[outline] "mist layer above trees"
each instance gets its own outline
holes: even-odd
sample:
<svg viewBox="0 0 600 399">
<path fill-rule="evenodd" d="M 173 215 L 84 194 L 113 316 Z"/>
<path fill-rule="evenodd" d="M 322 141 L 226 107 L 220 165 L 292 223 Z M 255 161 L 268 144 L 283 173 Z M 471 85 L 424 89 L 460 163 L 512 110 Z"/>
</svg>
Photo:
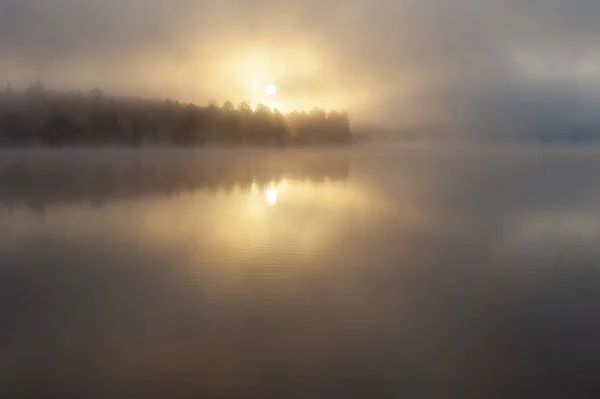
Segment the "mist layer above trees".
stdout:
<svg viewBox="0 0 600 399">
<path fill-rule="evenodd" d="M 329 111 L 315 108 L 309 112 L 293 112 L 284 114 L 263 104 L 258 105 L 253 109 L 249 102 L 243 102 L 236 106 L 228 100 L 219 106 L 213 104 L 205 106 L 185 104 L 169 100 L 161 101 L 133 98 L 118 98 L 109 96 L 96 88 L 87 93 L 63 93 L 46 90 L 42 82 L 37 82 L 24 92 L 13 92 L 9 86 L 0 95 L 0 145 L 49 145 L 54 146 L 73 145 L 120 144 L 134 145 L 158 144 L 188 146 L 212 143 L 262 145 L 305 145 L 346 144 L 351 142 L 350 120 L 345 112 Z"/>
</svg>

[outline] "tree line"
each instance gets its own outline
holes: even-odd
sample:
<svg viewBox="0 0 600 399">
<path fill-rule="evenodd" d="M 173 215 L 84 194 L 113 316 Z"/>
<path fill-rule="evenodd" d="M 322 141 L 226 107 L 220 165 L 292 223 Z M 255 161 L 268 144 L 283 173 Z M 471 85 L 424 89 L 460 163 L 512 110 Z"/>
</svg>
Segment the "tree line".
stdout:
<svg viewBox="0 0 600 399">
<path fill-rule="evenodd" d="M 0 145 L 53 145 L 124 144 L 136 146 L 148 144 L 166 144 L 188 146 L 212 143 L 262 145 L 309 145 L 350 143 L 352 139 L 349 117 L 346 112 L 328 111 L 314 107 L 310 112 L 293 112 L 285 114 L 260 103 L 254 109 L 247 100 L 236 105 L 227 100 L 220 106 L 213 104 L 201 106 L 192 103 L 184 104 L 170 100 L 163 101 L 126 97 L 109 96 L 96 87 L 87 93 L 77 92 L 59 92 L 47 90 L 39 80 L 24 92 L 15 92 L 8 85 L 0 95 Z"/>
</svg>

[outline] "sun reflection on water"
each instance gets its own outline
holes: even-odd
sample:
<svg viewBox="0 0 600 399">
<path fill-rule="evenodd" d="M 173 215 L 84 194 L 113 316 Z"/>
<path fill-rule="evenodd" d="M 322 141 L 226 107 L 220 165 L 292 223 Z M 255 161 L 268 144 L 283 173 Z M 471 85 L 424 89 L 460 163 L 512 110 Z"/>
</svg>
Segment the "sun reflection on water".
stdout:
<svg viewBox="0 0 600 399">
<path fill-rule="evenodd" d="M 278 200 L 278 196 L 277 191 L 275 187 L 272 187 L 266 191 L 266 200 L 268 205 L 270 206 L 274 206 L 277 204 Z"/>
</svg>

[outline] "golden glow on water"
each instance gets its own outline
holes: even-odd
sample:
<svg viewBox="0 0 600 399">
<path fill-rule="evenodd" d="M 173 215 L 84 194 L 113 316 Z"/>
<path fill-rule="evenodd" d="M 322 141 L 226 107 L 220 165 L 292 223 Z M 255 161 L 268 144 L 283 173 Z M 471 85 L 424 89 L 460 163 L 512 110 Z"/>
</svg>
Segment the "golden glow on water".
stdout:
<svg viewBox="0 0 600 399">
<path fill-rule="evenodd" d="M 215 185 L 199 186 L 189 190 L 181 188 L 173 192 L 171 186 L 164 192 L 158 190 L 147 197 L 124 197 L 114 201 L 99 202 L 98 206 L 92 208 L 87 200 L 67 206 L 59 205 L 45 208 L 43 219 L 36 218 L 35 213 L 23 210 L 25 216 L 13 211 L 5 215 L 4 230 L 16 237 L 26 237 L 35 231 L 38 223 L 52 229 L 61 240 L 67 242 L 86 237 L 90 242 L 99 243 L 106 241 L 105 237 L 128 237 L 135 240 L 137 245 L 147 245 L 153 248 L 176 249 L 177 254 L 193 263 L 209 257 L 228 259 L 273 259 L 291 254 L 296 258 L 310 258 L 335 246 L 353 226 L 371 226 L 378 220 L 386 220 L 397 212 L 400 207 L 404 214 L 410 207 L 392 203 L 358 179 L 351 179 L 344 158 L 338 159 L 334 154 L 326 163 L 322 158 L 299 153 L 267 158 L 258 163 L 248 160 L 238 165 L 232 160 L 225 169 L 219 161 L 202 163 L 203 170 L 190 163 L 182 177 L 174 174 L 173 179 L 181 183 L 187 179 L 194 182 L 192 171 L 201 171 L 210 176 L 221 173 L 223 182 Z M 289 174 L 274 171 L 284 169 L 283 164 L 290 170 Z M 119 172 L 126 176 L 127 167 L 123 164 Z M 254 172 L 246 173 L 247 166 L 254 168 Z M 170 160 L 171 169 L 176 162 Z"/>
<path fill-rule="evenodd" d="M 343 230 L 345 224 L 356 222 L 364 223 L 389 216 L 396 206 L 358 184 L 341 181 L 330 181 L 314 182 L 301 179 L 285 178 L 263 185 L 254 183 L 245 188 L 237 186 L 230 189 L 200 190 L 171 197 L 158 197 L 139 200 L 134 203 L 123 202 L 107 203 L 98 209 L 85 205 L 65 208 L 59 207 L 46 210 L 43 222 L 55 227 L 64 234 L 75 237 L 102 233 L 108 236 L 115 236 L 110 231 L 118 230 L 130 236 L 158 244 L 172 242 L 180 244 L 192 243 L 190 250 L 204 254 L 215 251 L 219 253 L 232 246 L 249 251 L 271 248 L 275 251 L 284 249 L 291 245 L 308 251 L 327 244 L 331 239 L 336 239 Z M 88 220 L 83 225 L 77 220 Z"/>
</svg>

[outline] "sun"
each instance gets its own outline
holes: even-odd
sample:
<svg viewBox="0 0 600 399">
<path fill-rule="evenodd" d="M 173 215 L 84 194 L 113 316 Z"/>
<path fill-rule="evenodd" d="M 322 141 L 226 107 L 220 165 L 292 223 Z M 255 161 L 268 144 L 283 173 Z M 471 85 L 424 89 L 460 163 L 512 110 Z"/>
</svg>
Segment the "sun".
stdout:
<svg viewBox="0 0 600 399">
<path fill-rule="evenodd" d="M 272 96 L 276 94 L 277 92 L 277 86 L 273 84 L 270 84 L 265 87 L 265 91 L 267 95 Z"/>
</svg>

